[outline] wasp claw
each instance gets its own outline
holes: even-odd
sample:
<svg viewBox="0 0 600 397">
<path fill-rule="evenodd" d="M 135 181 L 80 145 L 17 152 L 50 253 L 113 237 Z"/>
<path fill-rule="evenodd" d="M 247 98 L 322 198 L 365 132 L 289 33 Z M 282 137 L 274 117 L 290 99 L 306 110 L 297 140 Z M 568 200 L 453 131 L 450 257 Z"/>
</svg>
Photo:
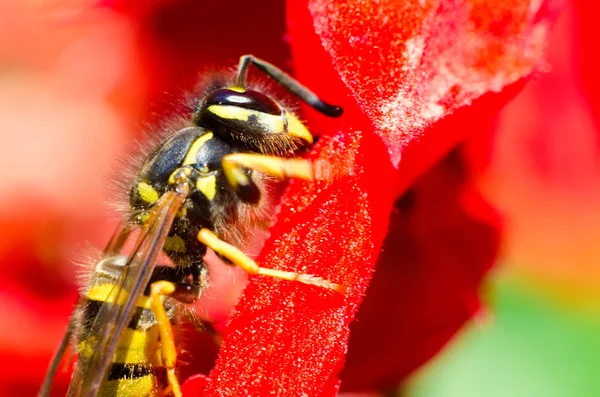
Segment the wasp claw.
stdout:
<svg viewBox="0 0 600 397">
<path fill-rule="evenodd" d="M 338 292 L 338 293 L 345 294 L 346 290 L 342 285 L 335 283 L 317 276 L 312 275 L 308 274 L 299 274 L 296 279 L 296 280 L 305 284 L 318 286 L 319 287 L 324 288 Z"/>
</svg>

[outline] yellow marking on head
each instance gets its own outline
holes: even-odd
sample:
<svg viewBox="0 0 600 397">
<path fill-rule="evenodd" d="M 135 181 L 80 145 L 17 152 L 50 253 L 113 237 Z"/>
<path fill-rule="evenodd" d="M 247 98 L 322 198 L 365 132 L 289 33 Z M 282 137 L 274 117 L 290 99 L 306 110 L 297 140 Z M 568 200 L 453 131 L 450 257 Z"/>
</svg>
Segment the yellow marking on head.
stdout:
<svg viewBox="0 0 600 397">
<path fill-rule="evenodd" d="M 273 133 L 284 133 L 284 123 L 281 115 L 274 115 L 266 113 L 231 105 L 212 105 L 207 108 L 208 111 L 221 118 L 229 120 L 235 120 L 247 122 L 251 116 L 256 116 L 257 122 Z"/>
<path fill-rule="evenodd" d="M 138 193 L 141 199 L 145 202 L 151 204 L 155 203 L 159 198 L 159 193 L 149 184 L 145 182 L 138 182 L 137 187 Z"/>
<path fill-rule="evenodd" d="M 269 128 L 272 132 L 273 133 L 283 133 L 285 132 L 284 121 L 282 117 L 281 116 L 267 115 L 271 120 L 270 120 L 272 123 L 270 128 Z"/>
<path fill-rule="evenodd" d="M 210 112 L 221 118 L 233 120 L 247 121 L 251 115 L 255 115 L 258 113 L 256 111 L 239 107 L 240 106 L 222 105 L 211 105 L 206 109 Z"/>
<path fill-rule="evenodd" d="M 302 139 L 309 143 L 313 144 L 313 137 L 309 131 L 306 127 L 294 114 L 290 112 L 286 112 L 286 116 L 288 125 L 288 134 Z"/>
<path fill-rule="evenodd" d="M 216 194 L 216 179 L 215 175 L 211 175 L 204 177 L 199 177 L 196 182 L 196 188 L 206 196 L 209 200 L 213 200 Z"/>
<path fill-rule="evenodd" d="M 168 236 L 166 237 L 163 249 L 167 252 L 172 252 L 185 253 L 186 251 L 185 241 L 179 236 L 175 235 L 176 236 Z"/>
<path fill-rule="evenodd" d="M 246 89 L 242 87 L 234 86 L 232 87 L 228 87 L 227 89 L 237 92 L 241 93 L 245 93 L 246 91 Z"/>
<path fill-rule="evenodd" d="M 196 156 L 198 152 L 206 142 L 213 138 L 213 132 L 208 132 L 195 140 L 190 147 L 187 153 L 182 165 L 190 165 L 196 163 Z M 169 182 L 173 183 L 170 177 Z"/>
</svg>

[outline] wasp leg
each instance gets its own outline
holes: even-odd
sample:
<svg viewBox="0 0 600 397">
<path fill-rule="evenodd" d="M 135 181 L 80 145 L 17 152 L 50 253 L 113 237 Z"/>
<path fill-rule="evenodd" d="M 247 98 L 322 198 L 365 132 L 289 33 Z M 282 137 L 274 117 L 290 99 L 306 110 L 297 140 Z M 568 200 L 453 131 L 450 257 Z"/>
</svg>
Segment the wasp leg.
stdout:
<svg viewBox="0 0 600 397">
<path fill-rule="evenodd" d="M 162 303 L 162 297 L 171 295 L 177 291 L 177 285 L 169 281 L 162 280 L 152 283 L 150 288 L 151 306 L 152 311 L 156 319 L 161 341 L 161 353 L 163 364 L 166 369 L 168 382 L 175 397 L 182 397 L 181 389 L 175 374 L 175 369 L 177 354 L 173 332 L 169 317 Z"/>
<path fill-rule="evenodd" d="M 240 58 L 237 77 L 237 85 L 240 87 L 246 87 L 246 83 L 249 65 L 253 64 L 257 68 L 272 78 L 278 83 L 315 109 L 324 114 L 331 117 L 338 117 L 342 115 L 343 109 L 338 106 L 331 105 L 323 101 L 315 94 L 310 90 L 299 82 L 275 66 L 263 60 L 252 55 L 245 55 Z"/>
<path fill-rule="evenodd" d="M 204 227 L 198 234 L 198 240 L 210 248 L 250 274 L 257 274 L 291 281 L 295 281 L 310 285 L 312 285 L 342 293 L 346 290 L 340 285 L 316 276 L 311 275 L 260 267 L 257 263 L 242 252 L 237 248 L 218 238 L 214 233 Z"/>
<path fill-rule="evenodd" d="M 306 159 L 290 158 L 284 158 L 259 154 L 247 153 L 235 153 L 224 156 L 222 160 L 223 170 L 228 182 L 240 197 L 244 201 L 256 203 L 260 197 L 260 192 L 257 187 L 244 170 L 251 169 L 273 177 L 281 179 L 288 178 L 298 178 L 308 180 L 314 179 L 328 170 L 315 167 L 314 163 Z"/>
</svg>

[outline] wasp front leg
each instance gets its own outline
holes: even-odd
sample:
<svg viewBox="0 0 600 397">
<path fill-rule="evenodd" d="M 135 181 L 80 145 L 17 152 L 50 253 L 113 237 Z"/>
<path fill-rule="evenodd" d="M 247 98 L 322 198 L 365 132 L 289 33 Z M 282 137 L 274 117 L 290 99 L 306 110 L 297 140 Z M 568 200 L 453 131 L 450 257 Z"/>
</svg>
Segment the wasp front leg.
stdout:
<svg viewBox="0 0 600 397">
<path fill-rule="evenodd" d="M 312 285 L 342 293 L 345 291 L 343 286 L 313 275 L 304 274 L 261 267 L 253 260 L 237 248 L 222 240 L 208 229 L 202 228 L 198 234 L 198 240 L 214 251 L 250 274 L 257 274 L 280 279 L 300 282 L 305 284 Z"/>
<path fill-rule="evenodd" d="M 234 153 L 226 156 L 222 159 L 223 170 L 227 180 L 230 185 L 242 200 L 252 203 L 256 203 L 260 197 L 260 192 L 257 187 L 245 171 L 245 169 L 251 169 L 278 179 L 297 178 L 308 180 L 319 179 L 320 175 L 324 174 L 325 167 L 318 167 L 310 160 L 299 158 L 285 158 L 260 154 L 246 153 Z"/>
</svg>

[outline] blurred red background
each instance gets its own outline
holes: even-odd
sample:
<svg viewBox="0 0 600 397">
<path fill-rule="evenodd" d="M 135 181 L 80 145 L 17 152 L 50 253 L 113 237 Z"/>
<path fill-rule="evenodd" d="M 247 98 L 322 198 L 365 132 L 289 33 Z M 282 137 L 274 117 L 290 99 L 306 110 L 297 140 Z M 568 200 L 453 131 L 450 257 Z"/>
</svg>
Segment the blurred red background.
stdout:
<svg viewBox="0 0 600 397">
<path fill-rule="evenodd" d="M 0 149 L 0 274 L 0 351 L 4 358 L 0 386 L 5 395 L 34 395 L 50 357 L 63 333 L 75 294 L 73 262 L 88 245 L 103 247 L 116 221 L 106 204 L 112 195 L 108 178 L 132 140 L 138 138 L 145 122 L 159 118 L 194 81 L 199 71 L 217 66 L 234 66 L 240 54 L 253 53 L 287 69 L 291 67 L 285 38 L 284 2 L 271 4 L 272 23 L 252 25 L 252 35 L 247 35 L 248 17 L 257 12 L 251 2 L 238 2 L 220 29 L 203 21 L 222 16 L 221 6 L 208 3 L 198 7 L 190 2 L 155 2 L 145 7 L 107 1 L 100 4 L 58 0 L 43 2 L 0 2 L 0 123 L 2 138 Z M 479 186 L 505 217 L 504 255 L 511 271 L 548 291 L 552 296 L 573 305 L 597 305 L 600 249 L 596 241 L 600 231 L 598 113 L 600 109 L 598 67 L 594 44 L 599 30 L 594 24 L 595 6 L 581 0 L 570 3 L 553 32 L 547 62 L 529 85 L 498 115 L 496 135 L 482 134 L 481 139 L 491 141 L 491 157 L 472 154 L 479 162 Z M 480 142 L 465 146 L 479 152 Z"/>
</svg>

